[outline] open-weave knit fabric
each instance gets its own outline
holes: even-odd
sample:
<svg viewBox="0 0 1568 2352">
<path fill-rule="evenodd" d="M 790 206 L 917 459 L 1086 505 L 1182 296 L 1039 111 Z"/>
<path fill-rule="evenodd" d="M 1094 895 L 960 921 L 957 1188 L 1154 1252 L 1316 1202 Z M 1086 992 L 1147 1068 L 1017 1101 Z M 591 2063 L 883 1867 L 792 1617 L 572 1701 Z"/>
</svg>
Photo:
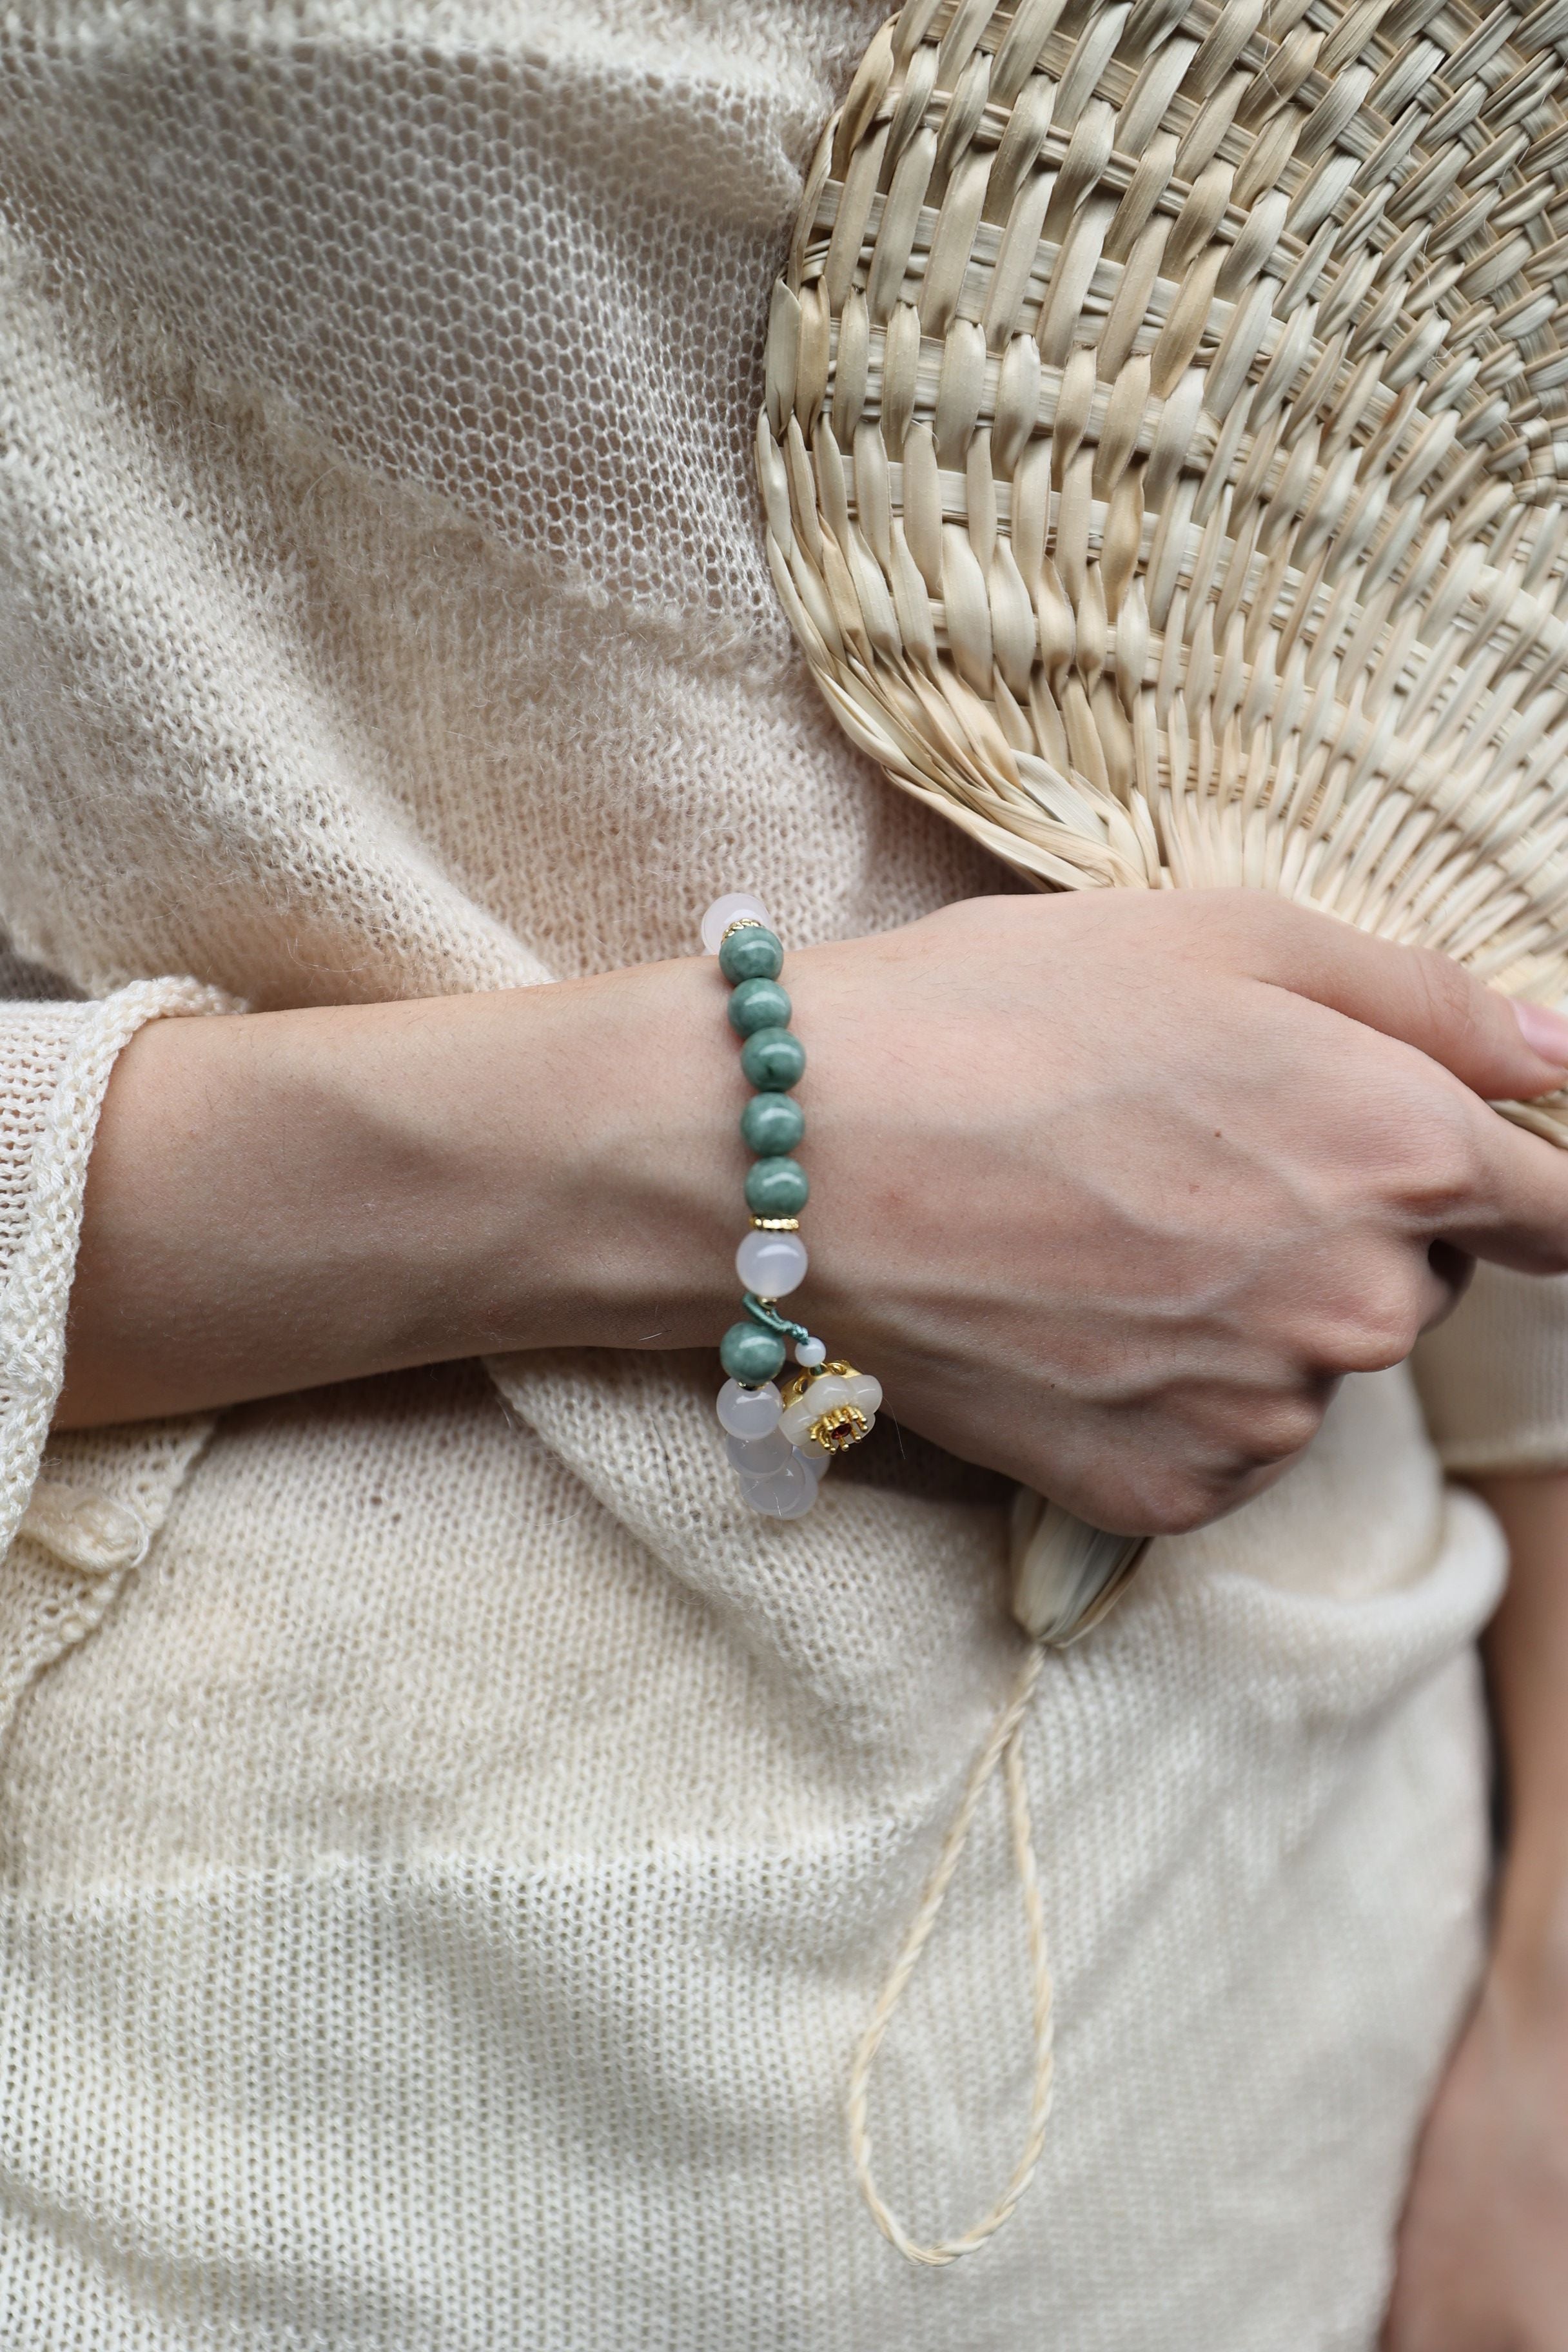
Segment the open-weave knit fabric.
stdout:
<svg viewBox="0 0 1568 2352">
<path fill-rule="evenodd" d="M 951 2274 L 915 2274 L 873 2231 L 854 2194 L 841 2106 L 847 2059 L 1019 1650 L 1005 1608 L 1005 1494 L 885 1423 L 799 1527 L 764 1528 L 741 1510 L 713 1432 L 711 1360 L 567 1353 L 365 1381 L 174 1426 L 31 1442 L 60 1360 L 63 1287 L 23 1269 L 68 1259 L 96 1096 L 123 1006 L 193 1012 L 215 986 L 259 1007 L 519 985 L 687 950 L 721 888 L 754 886 L 800 942 L 886 927 L 1008 877 L 946 818 L 892 793 L 826 714 L 775 604 L 750 471 L 768 309 L 812 148 L 883 13 L 837 0 L 736 1 L 70 5 L 0 23 L 0 919 L 28 959 L 0 1009 L 0 1370 L 31 1399 L 0 1468 L 21 1528 L 0 1567 L 0 2332 L 7 2349 L 743 2352 L 1371 2352 L 1409 2147 L 1479 1959 L 1485 1781 L 1470 1640 L 1498 1589 L 1500 1540 L 1479 1506 L 1444 1490 L 1432 1437 L 1468 1465 L 1568 1461 L 1568 1318 L 1562 1286 L 1491 1281 L 1422 1355 L 1430 1434 L 1404 1370 L 1346 1385 L 1319 1444 L 1276 1491 L 1207 1533 L 1159 1545 L 1117 1619 L 1043 1670 L 1023 1749 L 1058 1986 L 1058 2108 L 1030 2202 L 984 2255 Z M 879 2063 L 871 2111 L 880 2180 L 922 2231 L 962 2226 L 1006 2179 L 1028 2100 L 1028 1977 L 1004 1817 L 988 1805 Z"/>
</svg>

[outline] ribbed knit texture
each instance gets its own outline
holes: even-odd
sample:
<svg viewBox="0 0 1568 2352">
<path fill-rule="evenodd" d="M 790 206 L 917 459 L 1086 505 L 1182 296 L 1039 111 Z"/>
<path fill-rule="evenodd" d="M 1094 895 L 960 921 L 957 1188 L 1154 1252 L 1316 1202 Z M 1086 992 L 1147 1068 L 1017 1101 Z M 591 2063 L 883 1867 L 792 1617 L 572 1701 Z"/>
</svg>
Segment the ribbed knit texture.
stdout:
<svg viewBox="0 0 1568 2352">
<path fill-rule="evenodd" d="M 1429 1429 L 1446 1463 L 1459 1474 L 1561 1467 L 1564 1459 L 1564 1432 L 1568 1427 L 1568 1349 L 1563 1343 L 1563 1281 L 1543 1281 L 1492 1266 L 1480 1268 L 1459 1312 L 1423 1340 L 1415 1359 L 1417 1382 Z"/>
<path fill-rule="evenodd" d="M 100 1003 L 0 1003 L 0 1544 L 9 1548 L 0 1585 L 0 1723 L 34 1674 L 97 1623 L 126 1570 L 138 1562 L 205 1429 L 147 1429 L 110 1439 L 103 1475 L 37 1477 L 64 1369 L 66 1315 L 79 1234 L 87 1165 L 105 1089 L 120 1048 L 151 1018 L 228 1008 L 234 1000 L 190 981 L 167 980 L 131 984 Z M 52 1466 L 62 1471 L 72 1448 L 66 1444 Z"/>
<path fill-rule="evenodd" d="M 847 2061 L 986 1722 L 1015 1672 L 1001 1486 L 884 1424 L 800 1527 L 763 1528 L 740 1510 L 714 1433 L 710 1360 L 565 1353 L 352 1384 L 177 1427 L 53 1440 L 41 1464 L 87 1152 L 116 1044 L 136 1013 L 200 1009 L 213 986 L 262 1007 L 525 983 L 684 950 L 721 887 L 761 888 L 795 943 L 888 926 L 1005 877 L 847 751 L 793 655 L 763 569 L 748 468 L 763 320 L 810 142 L 882 9 L 825 0 L 689 5 L 55 5 L 0 31 L 0 920 L 62 991 L 0 1021 L 0 1360 L 10 1385 L 2 1492 L 29 1517 L 0 1570 L 7 1734 L 0 1758 L 0 2294 L 6 2349 L 605 2352 L 1371 2352 L 1409 2147 L 1479 1959 L 1486 1794 L 1471 1639 L 1499 1589 L 1500 1542 L 1479 1505 L 1446 1494 L 1405 1371 L 1346 1384 L 1320 1442 L 1276 1491 L 1206 1533 L 1159 1545 L 1121 1612 L 1045 1673 L 1026 1749 L 1059 1995 L 1058 2105 L 1039 2179 L 1005 2234 L 953 2273 L 915 2274 L 875 2234 L 855 2198 L 841 2116 Z M 1016 2148 L 1030 2064 L 1023 1939 L 1000 1801 L 988 1805 L 880 2064 L 871 2108 L 879 2180 L 923 2235 L 962 2225 L 995 2193 Z M 1486 1283 L 1454 1321 L 1432 1407 L 1454 1460 L 1568 1459 L 1565 1292 Z"/>
</svg>

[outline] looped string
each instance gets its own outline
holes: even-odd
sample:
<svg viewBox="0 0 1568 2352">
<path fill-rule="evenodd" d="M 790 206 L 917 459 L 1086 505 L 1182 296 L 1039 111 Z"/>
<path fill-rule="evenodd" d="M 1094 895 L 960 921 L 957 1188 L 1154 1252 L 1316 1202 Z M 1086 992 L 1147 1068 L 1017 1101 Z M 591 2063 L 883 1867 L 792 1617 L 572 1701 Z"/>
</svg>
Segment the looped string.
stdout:
<svg viewBox="0 0 1568 2352">
<path fill-rule="evenodd" d="M 904 1943 L 880 1993 L 851 2068 L 847 2101 L 849 2148 L 858 2184 L 877 2226 L 900 2252 L 919 2265 L 943 2266 L 983 2245 L 1010 2216 L 1029 2183 L 1043 2148 L 1054 2089 L 1053 1995 L 1044 1916 L 1022 1759 L 1023 1723 L 1041 1670 L 1045 1650 L 1032 1641 L 1007 1703 L 1000 1711 L 970 1779 Z M 964 1847 L 978 1805 L 1000 1759 L 1004 1766 L 1013 1843 L 1027 1929 L 1035 2063 L 1027 2136 L 1019 2161 L 995 2205 L 960 2237 L 928 2245 L 915 2242 L 887 2206 L 873 2181 L 867 2105 L 873 2062 L 933 1927 Z"/>
<path fill-rule="evenodd" d="M 742 1297 L 742 1307 L 753 1321 L 782 1338 L 808 1342 L 812 1336 L 806 1328 L 781 1314 L 773 1302 L 764 1300 L 747 1290 Z"/>
</svg>

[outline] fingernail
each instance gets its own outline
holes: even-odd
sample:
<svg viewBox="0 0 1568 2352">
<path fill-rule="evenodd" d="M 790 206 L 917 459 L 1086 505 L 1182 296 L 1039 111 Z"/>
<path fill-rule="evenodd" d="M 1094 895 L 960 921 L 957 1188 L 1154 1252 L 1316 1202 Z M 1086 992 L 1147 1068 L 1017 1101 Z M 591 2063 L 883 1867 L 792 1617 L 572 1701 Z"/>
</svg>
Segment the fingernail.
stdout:
<svg viewBox="0 0 1568 2352">
<path fill-rule="evenodd" d="M 1516 999 L 1510 1001 L 1521 1031 L 1527 1044 L 1546 1061 L 1560 1068 L 1568 1069 L 1568 1017 L 1546 1006 L 1534 1003 Z"/>
</svg>

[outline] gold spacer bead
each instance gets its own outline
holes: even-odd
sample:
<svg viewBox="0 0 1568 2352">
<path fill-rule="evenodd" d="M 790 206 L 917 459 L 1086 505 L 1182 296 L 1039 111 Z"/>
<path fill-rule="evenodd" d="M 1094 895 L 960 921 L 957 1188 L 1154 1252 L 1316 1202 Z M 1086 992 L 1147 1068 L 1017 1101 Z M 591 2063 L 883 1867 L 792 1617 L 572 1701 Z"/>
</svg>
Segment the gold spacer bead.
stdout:
<svg viewBox="0 0 1568 2352">
<path fill-rule="evenodd" d="M 721 938 L 720 944 L 721 948 L 728 938 L 737 932 L 747 928 L 765 928 L 759 918 L 743 915 L 733 919 L 726 927 Z"/>
<path fill-rule="evenodd" d="M 750 1221 L 752 1227 L 756 1230 L 773 1232 L 795 1232 L 799 1230 L 799 1219 L 795 1217 L 769 1218 L 753 1215 Z"/>
</svg>

